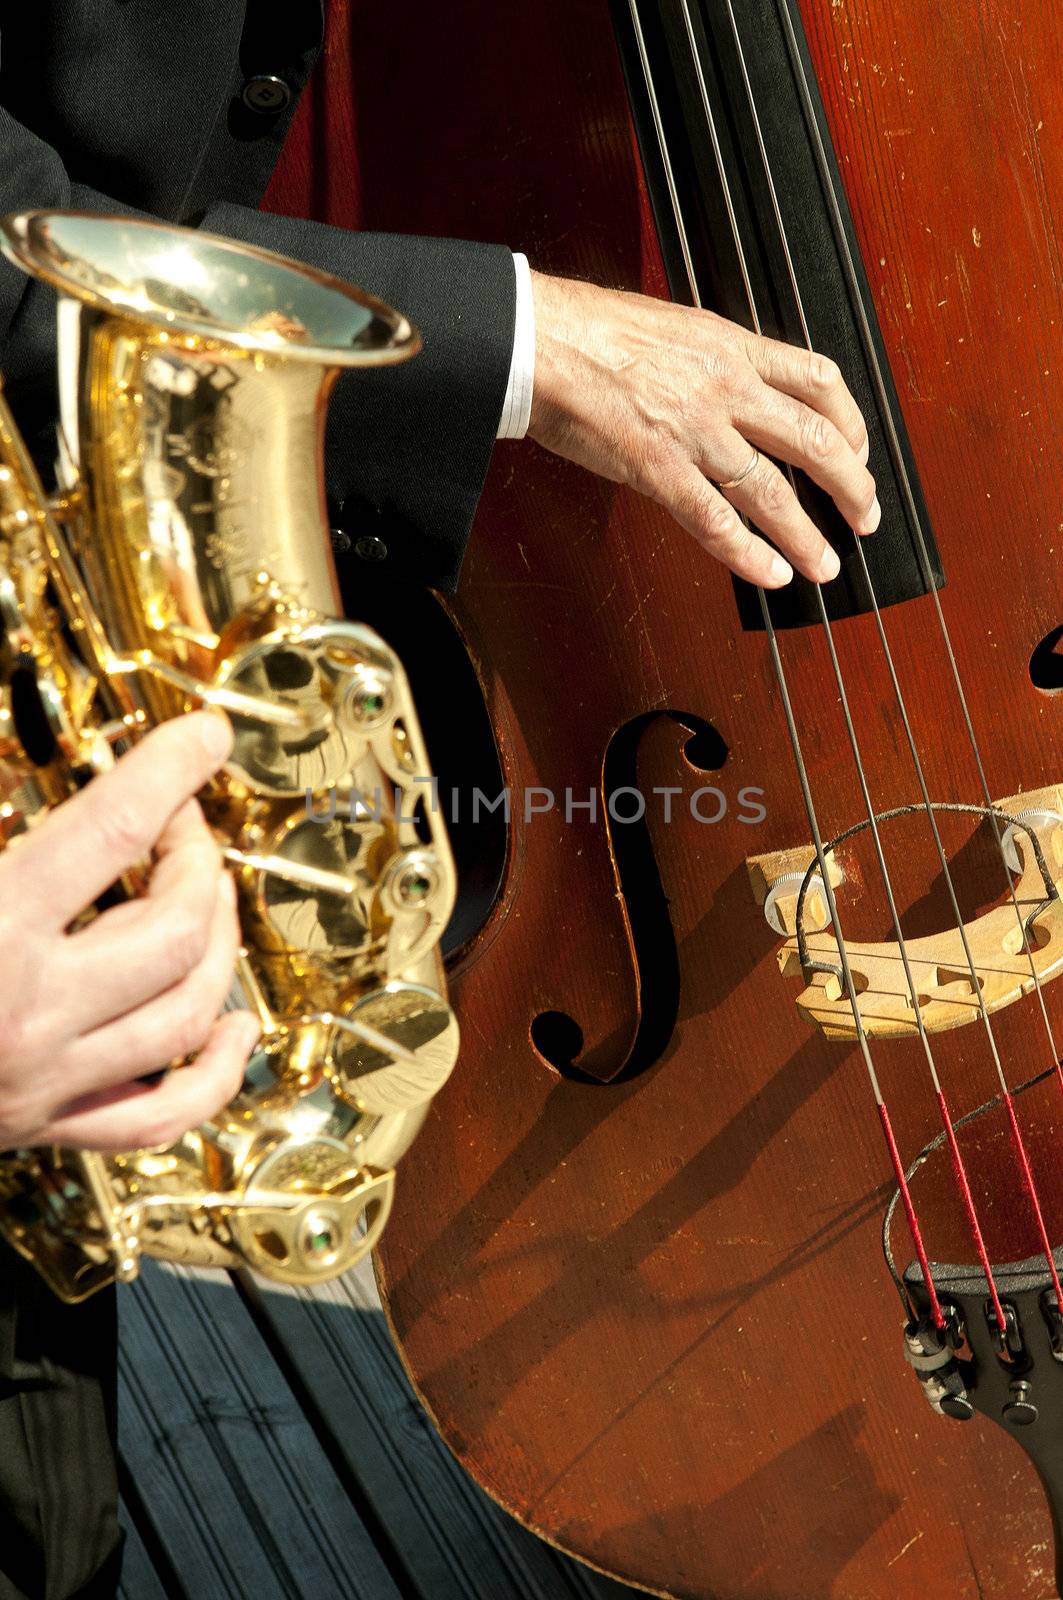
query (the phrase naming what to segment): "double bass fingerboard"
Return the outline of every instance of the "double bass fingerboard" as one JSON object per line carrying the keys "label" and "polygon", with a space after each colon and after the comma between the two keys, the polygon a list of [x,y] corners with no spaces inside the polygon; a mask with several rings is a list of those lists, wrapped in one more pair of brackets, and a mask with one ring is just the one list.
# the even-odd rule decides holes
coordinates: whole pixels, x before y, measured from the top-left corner
{"label": "double bass fingerboard", "polygon": [[[872,582],[881,607],[941,588],[944,578],[795,0],[613,0],[613,14],[650,193],[674,300],[699,304],[774,338],[815,349],[836,359],[867,421],[871,439],[870,461],[883,511],[881,528],[864,546]],[[802,503],[842,558],[842,576],[822,591],[832,620],[872,609],[849,531],[826,495],[798,473],[797,486]],[[799,577],[771,599],[775,628],[815,626],[821,617],[810,585]],[[735,590],[742,627],[758,630],[764,624],[755,591],[736,579]]]}

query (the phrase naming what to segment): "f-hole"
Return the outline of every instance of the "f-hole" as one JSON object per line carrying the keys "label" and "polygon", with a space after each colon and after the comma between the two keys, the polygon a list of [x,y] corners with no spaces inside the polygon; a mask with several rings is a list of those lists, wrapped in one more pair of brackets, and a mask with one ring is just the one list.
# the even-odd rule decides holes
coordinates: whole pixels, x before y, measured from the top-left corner
{"label": "f-hole", "polygon": [[1063,624],[1053,629],[1037,644],[1030,658],[1029,667],[1030,678],[1035,687],[1047,693],[1054,693],[1063,690],[1063,652],[1059,649],[1063,638]]}
{"label": "f-hole", "polygon": [[[634,956],[641,984],[641,1016],[633,1048],[608,1081],[612,1085],[628,1082],[660,1059],[674,1031],[679,1007],[679,967],[674,934],[646,820],[616,824],[609,815],[608,800],[619,789],[637,789],[637,752],[646,727],[663,715],[689,732],[681,753],[692,770],[714,774],[724,767],[730,753],[725,739],[713,725],[689,712],[654,711],[632,719],[614,734],[606,754],[603,770],[603,812],[630,925]],[[567,1079],[602,1088],[602,1081],[581,1071],[576,1063],[585,1039],[578,1021],[561,1010],[546,1010],[531,1021],[531,1042],[540,1056]]]}
{"label": "f-hole", "polygon": [[573,1064],[583,1048],[584,1040],[583,1031],[575,1020],[565,1012],[550,1010],[537,1014],[530,1026],[531,1041],[540,1056],[564,1075],[578,1078],[582,1081],[593,1081],[584,1074],[579,1073]]}

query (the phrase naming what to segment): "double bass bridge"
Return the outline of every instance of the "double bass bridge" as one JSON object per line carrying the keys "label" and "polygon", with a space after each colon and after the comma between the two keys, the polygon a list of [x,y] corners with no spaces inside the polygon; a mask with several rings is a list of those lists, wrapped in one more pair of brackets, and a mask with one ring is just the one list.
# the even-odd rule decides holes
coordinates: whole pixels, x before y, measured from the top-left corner
{"label": "double bass bridge", "polygon": [[[855,1005],[868,1038],[906,1037],[918,1033],[920,1020],[928,1034],[958,1027],[1008,1006],[1063,970],[1063,787],[1054,785],[997,802],[991,807],[940,805],[932,809],[981,815],[994,821],[1012,886],[1002,901],[981,915],[937,932],[904,940],[904,957],[898,941],[862,942],[847,938],[841,913],[844,947],[855,993],[851,1000],[829,902],[846,877],[838,856],[839,846],[871,824],[866,820],[823,847],[829,890],[812,844],[748,858],[747,866],[754,895],[772,929],[786,939],[777,956],[782,976],[804,981],[795,1003],[805,1017],[831,1039],[856,1040]],[[877,823],[926,809],[916,805],[880,814]]]}

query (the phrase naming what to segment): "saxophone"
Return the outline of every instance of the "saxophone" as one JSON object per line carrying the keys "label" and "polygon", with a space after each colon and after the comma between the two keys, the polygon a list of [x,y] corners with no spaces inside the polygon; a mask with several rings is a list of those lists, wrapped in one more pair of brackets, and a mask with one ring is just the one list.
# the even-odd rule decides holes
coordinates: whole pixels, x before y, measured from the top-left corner
{"label": "saxophone", "polygon": [[[336,617],[340,607],[325,514],[323,452],[326,397],[341,370],[395,363],[417,353],[419,337],[404,318],[349,285],[269,253],[175,226],[71,212],[35,212],[0,219],[0,244],[10,260],[58,290],[60,433],[57,498],[50,502],[0,394],[0,847],[8,847],[157,722],[205,705],[223,709],[236,730],[232,757],[199,797],[237,888],[242,944],[231,1001],[256,1011],[264,1029],[235,1100],[172,1146],[110,1155],[64,1148],[21,1149],[0,1155],[0,1231],[66,1302],[137,1274],[141,1254],[197,1265],[251,1268],[287,1284],[309,1284],[346,1271],[379,1239],[393,1199],[394,1171],[456,1059],[458,1036],[437,945],[455,900],[455,868],[433,798],[424,744],[400,661],[371,629]],[[120,897],[144,891],[146,867],[115,886]]]}

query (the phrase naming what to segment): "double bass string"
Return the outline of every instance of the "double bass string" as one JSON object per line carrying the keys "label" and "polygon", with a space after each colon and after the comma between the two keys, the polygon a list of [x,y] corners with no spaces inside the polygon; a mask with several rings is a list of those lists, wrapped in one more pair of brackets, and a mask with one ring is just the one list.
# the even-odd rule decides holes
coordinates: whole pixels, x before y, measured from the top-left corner
{"label": "double bass string", "polygon": [[[1034,1178],[1004,1070],[925,781],[925,775],[860,538],[855,541],[893,689],[956,922],[1002,1094],[1017,1159],[1058,1301],[1063,1304],[1060,1283]],[[868,789],[821,588],[816,585],[816,595],[881,870],[912,1002],[949,1140],[954,1168],[1001,1329],[1005,1326],[952,1121],[927,1040]],[[749,76],[732,0],[727,0],[728,14],[777,227],[807,349],[813,348],[800,290]],[[981,755],[939,601],[935,609],[951,662],[973,750],[986,793],[986,805],[991,807]],[[1038,975],[1009,873],[1009,889],[1038,995],[1055,1066],[1059,1064]],[[914,516],[925,579],[929,576],[929,561],[923,532],[905,472],[904,482]],[[681,0],[692,52],[696,55],[687,0]],[[712,121],[699,62],[696,63],[707,117]],[[892,440],[896,463],[905,470],[895,431]],[[717,159],[725,186],[726,181],[713,128]],[[994,827],[1002,855],[1003,844],[994,815]],[[742,252],[740,235],[735,227],[735,247]],[[756,303],[751,303],[751,313],[757,321]],[[933,582],[927,584],[937,600]]]}
{"label": "double bass string", "polygon": [[[1025,922],[1018,902],[975,730],[938,591],[933,578],[922,520],[916,502],[862,298],[846,232],[841,219],[828,162],[805,75],[791,17],[783,8],[780,15],[797,81],[804,102],[806,118],[824,192],[831,211],[834,235],[854,292],[850,298],[857,313],[886,432],[889,452],[917,538],[921,573],[934,608],[938,630],[942,638],[984,800],[995,837],[1007,887],[1033,981],[1059,1087],[1063,1092],[1063,1070]],[[807,344],[811,343],[785,229],[764,145],[735,16],[729,0],[730,20],[744,78],[747,97],[756,127],[762,160],[771,195],[779,233]],[[861,540],[854,541],[885,651],[889,652]]]}
{"label": "double bass string", "polygon": [[[833,926],[854,1026],[878,1113],[913,1244],[927,1291],[931,1319],[938,1329],[945,1325],[907,1178],[873,1060],[856,997],[843,930],[833,890],[812,792],[777,638],[763,588],[756,589],[813,842]],[[700,305],[701,301],[676,186],[636,0],[628,2],[672,206],[694,303]],[[740,261],[752,313],[756,316],[755,299],[738,235],[731,194],[721,165],[720,173],[725,199],[738,244]],[[710,115],[708,121],[719,163],[719,153],[715,128]],[[907,1315],[909,1307],[903,1286],[898,1286]]]}
{"label": "double bass string", "polygon": [[[908,1180],[895,1138],[888,1110],[874,1065],[860,1010],[810,784],[777,637],[764,590],[758,586],[757,593],[777,681],[779,686],[788,731],[818,864],[835,934],[847,995],[858,1039],[902,1201],[908,1226],[927,1290],[932,1321],[938,1329],[945,1326]],[[995,1306],[999,1305],[994,1282],[987,1265],[987,1279]],[[907,1301],[902,1285],[901,1296],[907,1309]]]}
{"label": "double bass string", "polygon": [[[953,1169],[976,1249],[1002,1327],[1003,1317],[969,1184],[952,1127],[951,1117],[923,1022],[916,989],[877,824],[877,820],[868,790],[862,757],[845,690],[844,680],[835,650],[821,591],[817,586],[816,592],[835,677],[844,712],[847,731],[864,797],[869,822],[890,909],[914,1014],[940,1113],[950,1136],[950,1152],[953,1162]],[[689,10],[684,0],[683,14],[693,62],[699,83],[706,122],[712,143],[740,263],[755,330],[760,331],[759,316],[747,266],[716,128],[695,43]],[[785,691],[785,674],[775,640],[773,650],[773,661],[781,688]],[[860,1015],[851,980],[847,976],[848,997],[855,1020]],[[769,637],[775,633],[766,600],[761,598],[761,607]],[[747,75],[746,88],[754,118],[756,114]],[[769,182],[771,178],[762,139],[761,152]],[[896,1170],[895,1147],[887,1133],[891,1156]],[[908,1195],[905,1208],[910,1217],[914,1215],[914,1208]],[[840,932],[840,925],[835,921],[836,937]],[[1040,1214],[1035,1197],[1035,1213],[1039,1218]],[[1029,1172],[1028,1162],[1023,1165],[1024,1174]],[[697,299],[697,290],[695,282],[691,288]],[[918,756],[913,744],[913,756],[918,762]],[[796,730],[791,727],[791,744]],[[799,292],[795,282],[794,290],[799,300]],[[735,22],[732,10],[731,19],[733,29]],[[902,703],[902,717],[907,715]],[[758,140],[761,131],[757,122]],[[781,230],[781,218],[776,207]],[[795,745],[795,757],[800,759]]]}
{"label": "double bass string", "polygon": [[[1003,1330],[1006,1325],[965,1165],[958,1145],[952,1116],[937,1069],[923,1017],[917,987],[911,967],[873,804],[867,782],[854,723],[821,587],[817,583],[815,590],[830,657],[877,858],[915,1020],[947,1139],[955,1177],[980,1263],[983,1269],[999,1327]],[[937,836],[936,824],[915,745],[909,732],[910,747],[915,761],[927,813]],[[980,985],[963,929],[958,906],[952,895],[956,918],[970,963],[973,985],[981,1000]],[[995,1040],[983,1000],[981,1009],[989,1029],[990,1046],[1000,1072]],[[891,674],[904,721],[907,727],[907,713],[890,659]],[[947,878],[948,870],[942,851],[940,857]],[[883,643],[889,658],[889,649],[883,633]]]}
{"label": "double bass string", "polygon": [[[1004,1316],[968,1177],[955,1135],[951,1115],[938,1072],[923,1019],[917,991],[883,848],[877,818],[868,788],[864,766],[840,664],[834,646],[833,637],[820,586],[816,584],[815,592],[851,747],[904,971],[914,1017],[926,1060],[939,1112],[947,1134],[954,1176],[975,1248],[1000,1327],[1005,1327]],[[754,330],[759,334],[761,327],[756,298],[746,260],[719,139],[695,42],[687,0],[682,0],[683,15],[706,120],[740,264]],[[777,678],[784,697],[789,698],[785,680],[785,672],[766,595],[760,590],[760,603]],[[876,1097],[892,1163],[896,1172],[900,1160],[887,1115],[882,1117],[883,1102],[880,1090]],[[756,125],[761,154],[776,210],[776,214],[789,262],[789,253],[758,121]],[[862,1029],[859,1004],[846,961],[843,965],[850,1007],[858,1028]],[[803,766],[792,718],[788,715],[791,743],[799,768]],[[916,1213],[909,1192],[905,1197],[905,1210],[910,1229]],[[830,882],[822,855],[818,853],[823,882]],[[750,86],[746,77],[746,90],[755,121],[756,115]],[[806,792],[806,812],[811,798],[804,778],[801,786]],[[840,923],[834,919],[836,939],[840,934]],[[800,305],[799,291],[795,280],[792,287]],[[907,723],[907,711],[901,700],[902,716]],[[801,304],[801,315],[807,338],[807,326]],[[918,756],[912,739],[911,746],[917,765]],[[794,482],[792,469],[787,469],[792,486]],[[924,1253],[919,1262],[925,1274]],[[899,684],[894,673],[894,684],[899,694]],[[736,23],[729,4],[732,26]],[[927,795],[928,814],[933,818]],[[744,57],[741,64],[745,73]]]}
{"label": "double bass string", "polygon": [[[915,527],[924,582],[937,603],[936,612],[940,631],[945,642],[960,701],[964,711],[969,740],[985,789],[985,801],[996,832],[1002,860],[1006,863],[999,827],[984,775],[984,767],[944,617],[933,581],[921,518],[918,513],[893,421],[892,410],[886,398],[873,342],[868,338],[865,345],[872,355],[882,412],[887,421],[891,454],[906,496],[912,521]],[[977,974],[955,892],[953,880],[944,851],[925,780],[924,772],[916,743],[861,539],[855,537],[854,544],[872,608],[880,641],[920,789],[924,808],[927,814],[972,980],[976,980]],[[746,96],[756,131],[759,152],[771,198],[774,216],[801,325],[805,345],[811,352],[813,345],[783,217],[764,141],[732,1],[727,0],[729,18],[741,69]],[[1041,986],[1010,872],[1006,872],[1007,884],[1040,1005],[1054,1064],[1058,1065],[1058,1057]],[[753,316],[757,316],[748,276],[743,265]],[[975,987],[988,1028],[988,1015],[977,982]],[[857,303],[867,331],[866,320],[860,296],[855,295]],[[686,4],[683,0],[692,49],[693,41]],[[736,249],[742,250],[736,227],[735,235]],[[829,630],[829,621],[824,613],[823,624]],[[704,83],[699,72],[704,101]],[[844,238],[844,231],[838,230],[838,237]],[[827,192],[832,195],[832,188],[828,183]]]}

